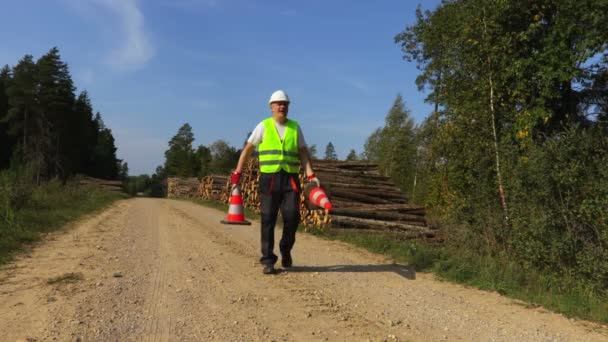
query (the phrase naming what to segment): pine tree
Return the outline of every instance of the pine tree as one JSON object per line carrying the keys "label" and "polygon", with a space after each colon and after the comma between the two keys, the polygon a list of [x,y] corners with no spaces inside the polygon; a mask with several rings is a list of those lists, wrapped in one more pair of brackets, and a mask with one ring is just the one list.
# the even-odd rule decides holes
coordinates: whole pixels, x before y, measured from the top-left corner
{"label": "pine tree", "polygon": [[385,119],[385,126],[374,131],[367,140],[365,144],[365,154],[368,160],[378,163],[381,170],[385,175],[389,176],[405,191],[409,191],[413,184],[413,177],[414,177],[416,145],[414,123],[410,116],[410,112],[406,108],[401,95],[397,95],[395,100]]}
{"label": "pine tree", "polygon": [[73,113],[75,99],[73,82],[66,63],[62,61],[58,49],[54,47],[37,61],[38,85],[38,101],[43,116],[48,122],[51,130],[52,144],[52,150],[45,151],[51,171],[51,175],[58,175],[64,177],[71,175],[77,169],[79,156],[79,144],[77,131],[81,128]]}
{"label": "pine tree", "polygon": [[338,160],[338,159],[334,146],[332,142],[329,142],[327,146],[326,145],[325,156],[324,160],[331,160],[333,161]]}
{"label": "pine tree", "polygon": [[6,65],[0,71],[0,146],[3,146],[0,150],[0,170],[7,168],[10,164],[10,160],[15,147],[16,139],[8,134],[8,130],[9,126],[7,122],[3,120],[8,114],[10,107],[7,92],[9,86],[12,78],[10,66]]}
{"label": "pine tree", "polygon": [[346,161],[354,161],[358,160],[358,156],[355,150],[353,149],[352,148],[346,158]]}
{"label": "pine tree", "polygon": [[106,127],[99,112],[95,115],[94,123],[98,130],[97,133],[97,139],[94,150],[93,155],[94,156],[93,161],[92,176],[104,179],[117,179],[119,174],[118,160],[116,156],[117,147],[116,149],[114,138],[110,129]]}
{"label": "pine tree", "polygon": [[33,169],[39,182],[48,169],[46,161],[46,156],[52,145],[50,125],[41,108],[38,99],[38,76],[37,67],[31,55],[25,55],[12,70],[13,77],[7,90],[10,108],[7,116],[2,120],[8,123],[8,132],[17,139],[18,146],[15,154],[16,162],[28,165]]}
{"label": "pine tree", "polygon": [[223,140],[218,140],[212,144],[209,148],[212,156],[212,160],[210,166],[210,171],[213,173],[228,173],[234,166],[238,161],[240,152]]}
{"label": "pine tree", "polygon": [[111,130],[105,127],[99,113],[94,119],[91,102],[87,93],[83,92],[75,99],[74,86],[66,63],[62,62],[58,48],[54,48],[35,62],[31,55],[24,56],[12,69],[7,66],[0,70],[0,144],[2,148],[0,152],[0,169],[12,165],[24,165],[34,171],[38,182],[56,176],[65,178],[77,173],[82,173],[103,178],[116,178],[120,168],[117,164],[115,143]]}
{"label": "pine tree", "polygon": [[317,153],[317,148],[316,144],[313,144],[308,146],[308,151],[311,159],[316,159],[318,158]]}
{"label": "pine tree", "polygon": [[366,155],[364,159],[370,161],[374,162],[378,162],[381,158],[380,147],[380,141],[382,134],[382,128],[377,128],[367,139],[364,145],[364,150],[363,154]]}
{"label": "pine tree", "polygon": [[195,173],[194,173],[197,177],[201,178],[210,174],[211,164],[212,159],[211,150],[207,147],[201,144],[197,149],[195,153]]}
{"label": "pine tree", "polygon": [[98,135],[98,127],[93,116],[93,110],[91,102],[87,92],[83,91],[79,95],[74,104],[74,119],[78,128],[72,133],[78,146],[75,146],[77,157],[75,161],[75,172],[85,174],[90,174],[94,173],[94,162],[93,157]]}
{"label": "pine tree", "polygon": [[124,162],[120,159],[117,160],[118,166],[118,179],[124,181],[126,181],[129,175],[129,170],[128,163],[126,162]]}
{"label": "pine tree", "polygon": [[164,168],[169,176],[175,176],[190,177],[194,175],[195,166],[194,165],[194,151],[192,145],[194,138],[192,131],[192,127],[187,123],[186,123],[180,127],[176,135],[171,140],[169,143],[169,148],[165,153],[165,157],[166,159]]}

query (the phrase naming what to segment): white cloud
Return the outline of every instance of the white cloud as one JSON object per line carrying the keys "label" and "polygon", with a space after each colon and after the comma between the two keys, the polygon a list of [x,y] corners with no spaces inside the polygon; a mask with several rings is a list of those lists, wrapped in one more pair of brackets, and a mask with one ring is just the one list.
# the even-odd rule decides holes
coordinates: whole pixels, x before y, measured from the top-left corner
{"label": "white cloud", "polygon": [[122,40],[120,46],[114,49],[109,55],[107,59],[107,63],[119,69],[135,69],[143,66],[154,56],[155,50],[145,29],[144,16],[138,6],[137,0],[94,0],[99,4],[107,8],[113,12],[118,16],[120,23]]}

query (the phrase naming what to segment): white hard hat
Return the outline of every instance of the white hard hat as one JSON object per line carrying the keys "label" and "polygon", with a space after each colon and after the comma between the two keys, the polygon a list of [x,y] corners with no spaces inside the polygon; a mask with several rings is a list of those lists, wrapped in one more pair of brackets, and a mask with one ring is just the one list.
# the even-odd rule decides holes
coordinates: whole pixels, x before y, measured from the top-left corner
{"label": "white hard hat", "polygon": [[290,101],[288,95],[282,90],[278,90],[273,93],[272,94],[269,100],[269,104],[276,102],[284,101],[289,103]]}

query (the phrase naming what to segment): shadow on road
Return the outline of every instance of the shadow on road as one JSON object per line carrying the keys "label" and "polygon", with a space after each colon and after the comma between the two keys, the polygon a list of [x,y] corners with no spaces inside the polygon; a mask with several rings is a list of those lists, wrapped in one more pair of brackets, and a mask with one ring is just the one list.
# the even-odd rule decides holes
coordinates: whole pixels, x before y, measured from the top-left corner
{"label": "shadow on road", "polygon": [[296,266],[288,268],[288,272],[292,272],[296,273],[301,272],[317,272],[321,273],[328,272],[341,272],[364,273],[389,272],[393,272],[407,279],[412,280],[416,280],[416,272],[414,267],[406,265],[390,264],[386,264],[384,265],[345,265],[323,266]]}

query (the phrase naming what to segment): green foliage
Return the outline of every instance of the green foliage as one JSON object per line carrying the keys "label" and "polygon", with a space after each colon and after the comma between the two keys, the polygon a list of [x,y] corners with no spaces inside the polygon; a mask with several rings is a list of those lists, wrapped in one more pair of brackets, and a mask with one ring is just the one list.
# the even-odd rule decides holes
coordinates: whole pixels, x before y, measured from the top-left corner
{"label": "green foliage", "polygon": [[239,155],[240,157],[240,152],[223,140],[218,140],[212,144],[209,148],[211,153],[210,172],[216,174],[227,174],[234,168],[238,161]]}
{"label": "green foliage", "polygon": [[178,131],[169,143],[169,148],[165,153],[165,165],[157,170],[156,174],[161,178],[168,176],[191,177],[196,177],[201,178],[210,174],[227,174],[236,164],[240,155],[240,151],[229,145],[226,141],[222,140],[216,141],[208,147],[203,145],[198,146],[195,152],[193,148],[194,136],[192,132],[192,127],[186,122]]}
{"label": "green foliage", "polygon": [[99,114],[94,119],[91,103],[87,93],[83,91],[77,98],[67,63],[62,62],[58,48],[53,48],[35,62],[31,55],[24,56],[13,68],[5,67],[0,71],[0,143],[2,147],[0,154],[0,171],[14,165],[27,165],[34,170],[37,182],[56,177],[66,179],[76,174],[85,174],[100,178],[117,179],[118,170],[114,140],[111,131],[104,126]]}
{"label": "green foliage", "polygon": [[25,244],[39,239],[41,233],[50,232],[83,215],[99,209],[124,196],[113,193],[104,192],[94,187],[81,186],[75,181],[62,182],[58,180],[43,183],[38,187],[33,180],[35,172],[20,169],[0,171],[0,263],[7,261],[12,253],[18,250]]}
{"label": "green foliage", "polygon": [[338,160],[337,154],[336,153],[335,148],[332,142],[329,142],[326,148],[324,156],[324,160],[331,160],[333,161]]}
{"label": "green foliage", "polygon": [[603,291],[608,285],[608,239],[608,141],[608,137],[598,128],[583,129],[579,127],[573,127],[546,140],[540,145],[533,146],[527,156],[521,157],[509,176],[511,186],[513,226],[503,239],[509,242],[509,247],[527,266],[549,272],[585,279],[586,283],[597,291]]}
{"label": "green foliage", "polygon": [[349,152],[349,153],[346,158],[346,161],[357,161],[359,158],[355,150],[353,149],[352,148]]}
{"label": "green foliage", "polygon": [[174,176],[187,177],[193,175],[194,165],[194,159],[193,157],[194,153],[192,145],[194,138],[192,131],[192,127],[187,123],[180,127],[176,135],[171,140],[169,143],[169,148],[165,153],[166,162],[165,163],[165,169],[168,174]]}
{"label": "green foliage", "polygon": [[197,149],[195,153],[195,167],[194,174],[200,178],[209,175],[211,172],[211,167],[212,167],[211,163],[213,159],[212,158],[211,150],[207,147],[201,144]]}
{"label": "green foliage", "polygon": [[152,190],[151,188],[153,183],[153,179],[148,175],[142,175],[138,176],[130,176],[125,178],[124,183],[124,188],[127,193],[132,196],[136,196],[140,195],[151,196],[152,194]]}
{"label": "green foliage", "polygon": [[116,157],[116,153],[117,149],[115,145],[115,141],[111,129],[106,127],[101,117],[100,113],[96,113],[94,120],[94,124],[98,129],[94,146],[93,155],[94,161],[92,164],[93,168],[86,173],[94,177],[105,179],[117,179],[119,174],[119,161]]}
{"label": "green foliage", "polygon": [[165,197],[165,189],[163,184],[167,177],[165,169],[161,166],[157,166],[154,174],[150,178],[149,193],[145,193],[151,197],[156,197],[158,198]]}
{"label": "green foliage", "polygon": [[9,102],[9,98],[7,94],[7,89],[9,88],[11,80],[11,68],[7,65],[0,69],[0,146],[3,146],[0,150],[0,170],[9,167],[13,151],[16,143],[15,138],[8,134],[8,123],[4,119],[8,114],[10,107]]}
{"label": "green foliage", "polygon": [[312,144],[307,147],[308,149],[309,154],[311,158],[312,159],[316,159],[318,158],[317,153],[317,148],[316,144]]}
{"label": "green foliage", "polygon": [[[73,133],[80,129],[76,117],[74,109],[75,98],[73,82],[69,73],[67,64],[62,61],[57,48],[52,48],[48,53],[39,58],[36,64],[36,105],[41,122],[45,128],[46,141],[42,147],[36,147],[45,157],[39,161],[35,159],[37,164],[46,165],[42,170],[46,171],[49,175],[65,176],[64,173],[72,174],[76,169],[78,162],[78,156],[79,143],[85,143],[75,139],[78,135]],[[40,137],[36,137],[30,141],[35,147],[39,141]]]}
{"label": "green foliage", "polygon": [[129,174],[129,169],[128,164],[127,162],[123,162],[120,160],[118,160],[118,179],[123,180],[123,181],[127,179]]}
{"label": "green foliage", "polygon": [[[417,149],[413,150],[417,188],[412,190],[412,196],[425,202],[433,222],[439,222],[445,228],[448,248],[470,255],[458,262],[446,262],[439,268],[450,277],[484,286],[483,277],[465,262],[483,269],[494,263],[489,273],[496,276],[507,290],[537,283],[552,284],[551,292],[544,286],[537,286],[534,291],[544,291],[558,297],[576,297],[583,310],[591,310],[594,300],[603,296],[608,286],[606,199],[608,195],[606,124],[608,96],[608,36],[605,26],[608,16],[608,2],[597,0],[574,1],[549,0],[532,3],[494,0],[444,1],[433,11],[417,11],[417,21],[395,37],[407,60],[416,62],[420,70],[418,86],[429,91],[427,101],[435,105],[434,113],[415,131]],[[366,145],[366,157],[379,162],[387,174],[391,174],[390,160],[383,145],[386,127],[373,132]],[[502,207],[498,189],[501,180],[505,191],[506,209]],[[536,279],[521,277],[521,273],[534,274]],[[581,299],[585,291],[589,292],[589,301]],[[472,260],[486,261],[486,267]],[[508,284],[507,277],[515,277],[514,282]]]}
{"label": "green foliage", "polygon": [[416,138],[414,122],[410,116],[410,112],[406,108],[401,95],[398,95],[385,119],[385,126],[374,131],[367,140],[364,146],[367,160],[378,163],[381,171],[388,176],[390,176],[401,189],[407,193],[411,192],[413,185],[416,165],[415,161],[416,151]]}

